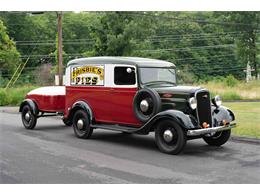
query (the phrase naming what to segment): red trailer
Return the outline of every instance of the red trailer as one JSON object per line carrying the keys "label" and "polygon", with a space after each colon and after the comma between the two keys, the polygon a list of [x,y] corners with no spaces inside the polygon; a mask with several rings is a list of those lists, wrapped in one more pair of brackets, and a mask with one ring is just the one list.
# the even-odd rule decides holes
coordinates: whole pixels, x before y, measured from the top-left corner
{"label": "red trailer", "polygon": [[26,99],[29,99],[35,102],[39,110],[46,112],[50,112],[50,113],[54,112],[58,112],[63,113],[65,108],[65,86],[53,86],[51,87],[43,87],[35,89],[31,91],[26,95]]}

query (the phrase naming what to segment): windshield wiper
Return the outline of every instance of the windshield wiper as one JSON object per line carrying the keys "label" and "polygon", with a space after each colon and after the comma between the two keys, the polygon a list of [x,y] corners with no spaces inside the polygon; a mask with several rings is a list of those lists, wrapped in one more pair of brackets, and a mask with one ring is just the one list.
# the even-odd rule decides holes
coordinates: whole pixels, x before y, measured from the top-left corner
{"label": "windshield wiper", "polygon": [[163,83],[169,84],[176,85],[176,83],[168,81],[150,81],[143,84],[145,85],[149,85],[160,84],[165,84]]}

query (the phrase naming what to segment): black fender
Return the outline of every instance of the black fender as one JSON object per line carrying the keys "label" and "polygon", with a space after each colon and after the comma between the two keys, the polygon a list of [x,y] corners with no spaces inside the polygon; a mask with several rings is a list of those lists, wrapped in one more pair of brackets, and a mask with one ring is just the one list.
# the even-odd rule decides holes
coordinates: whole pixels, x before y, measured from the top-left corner
{"label": "black fender", "polygon": [[82,109],[86,111],[89,116],[91,122],[92,124],[92,122],[94,118],[94,117],[91,107],[84,101],[78,101],[73,104],[71,109],[69,113],[68,119],[71,120],[72,120],[72,118],[74,114],[78,109]]}
{"label": "black fender", "polygon": [[232,118],[232,122],[233,121],[235,120],[235,116],[233,112],[228,108],[226,108],[229,113],[231,118]]}
{"label": "black fender", "polygon": [[160,112],[150,119],[142,128],[142,129],[146,129],[148,130],[155,126],[158,122],[165,119],[169,119],[174,121],[179,125],[185,130],[197,128],[199,127],[197,122],[194,117],[193,119],[191,116],[187,115],[181,111],[175,110],[168,110]]}
{"label": "black fender", "polygon": [[30,99],[24,99],[22,103],[21,103],[19,108],[19,112],[22,112],[22,108],[26,105],[29,105],[33,114],[36,116],[38,115],[39,111],[37,104],[32,100]]}
{"label": "black fender", "polygon": [[213,126],[217,126],[221,125],[222,121],[225,120],[229,122],[233,121],[235,120],[235,116],[233,112],[228,108],[224,106],[221,106],[217,107],[213,105],[212,106],[212,116]]}

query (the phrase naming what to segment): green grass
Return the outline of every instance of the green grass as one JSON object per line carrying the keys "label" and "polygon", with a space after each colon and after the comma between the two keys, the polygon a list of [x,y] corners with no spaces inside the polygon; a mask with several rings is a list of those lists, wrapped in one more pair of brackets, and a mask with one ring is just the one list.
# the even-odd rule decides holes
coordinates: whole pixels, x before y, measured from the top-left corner
{"label": "green grass", "polygon": [[196,84],[207,88],[211,93],[213,98],[215,94],[217,94],[221,96],[223,100],[253,100],[260,99],[260,81],[252,81],[248,83],[246,83],[243,81],[237,81],[237,84],[234,86],[229,86],[223,81],[211,81],[207,83]]}
{"label": "green grass", "polygon": [[232,130],[233,135],[243,136],[247,137],[260,138],[260,102],[237,102],[235,103],[223,103],[225,104],[223,105],[228,107],[234,112],[238,126]]}
{"label": "green grass", "polygon": [[24,98],[27,93],[33,89],[38,88],[35,86],[22,86],[24,87],[14,88],[8,88],[6,91],[4,88],[0,88],[0,106],[7,106],[5,105],[15,106],[20,105],[21,102]]}

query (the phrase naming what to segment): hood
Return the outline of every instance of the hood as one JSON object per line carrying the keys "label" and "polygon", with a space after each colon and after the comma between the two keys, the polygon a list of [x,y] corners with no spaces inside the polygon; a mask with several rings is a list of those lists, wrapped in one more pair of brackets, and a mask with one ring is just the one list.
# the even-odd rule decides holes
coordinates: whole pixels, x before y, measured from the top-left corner
{"label": "hood", "polygon": [[205,88],[200,87],[186,86],[167,86],[169,87],[163,86],[159,86],[161,87],[153,87],[154,90],[158,92],[159,96],[161,97],[162,103],[162,110],[166,110],[171,109],[179,110],[185,113],[190,113],[191,111],[189,108],[188,103],[188,99],[192,96],[194,96],[195,92]]}
{"label": "hood", "polygon": [[171,86],[165,87],[165,86],[163,87],[156,87],[152,89],[156,90],[159,94],[165,93],[178,94],[184,94],[189,95],[193,94],[198,90],[200,90],[204,88],[197,86],[199,87],[189,86]]}

